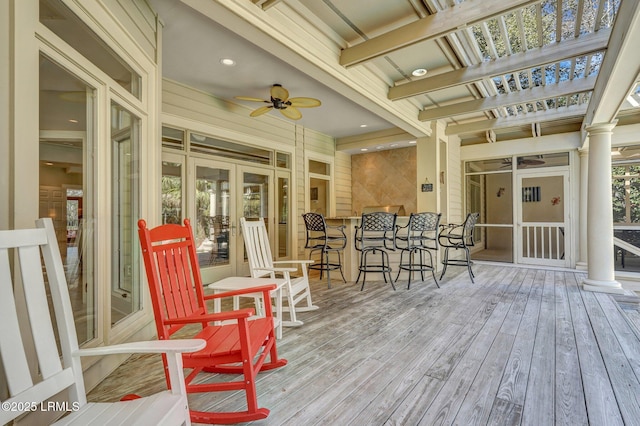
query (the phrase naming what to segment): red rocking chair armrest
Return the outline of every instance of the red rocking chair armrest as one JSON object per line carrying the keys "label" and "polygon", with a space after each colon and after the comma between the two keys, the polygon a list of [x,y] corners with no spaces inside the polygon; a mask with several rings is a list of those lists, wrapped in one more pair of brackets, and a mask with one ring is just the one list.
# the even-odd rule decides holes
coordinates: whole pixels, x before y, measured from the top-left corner
{"label": "red rocking chair armrest", "polygon": [[170,319],[165,320],[164,323],[168,325],[172,325],[198,323],[206,323],[215,321],[219,321],[249,318],[255,314],[254,308],[244,308],[237,310],[206,314],[182,318]]}
{"label": "red rocking chair armrest", "polygon": [[204,296],[204,299],[207,300],[219,299],[229,297],[260,292],[265,292],[269,293],[277,288],[277,284],[269,284],[269,285],[250,287],[242,289],[234,290],[227,291],[208,295]]}

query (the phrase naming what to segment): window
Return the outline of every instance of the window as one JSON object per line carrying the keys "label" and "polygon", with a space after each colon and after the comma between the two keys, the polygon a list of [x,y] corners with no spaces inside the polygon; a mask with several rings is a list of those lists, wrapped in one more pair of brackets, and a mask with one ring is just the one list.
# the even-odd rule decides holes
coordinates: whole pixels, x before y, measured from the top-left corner
{"label": "window", "polygon": [[141,77],[127,64],[60,0],[40,0],[40,22],[103,71],[117,83],[137,98],[142,99],[141,86]]}
{"label": "window", "polygon": [[249,146],[228,141],[221,140],[199,134],[192,133],[190,139],[191,151],[215,155],[221,157],[246,161],[260,164],[269,165],[273,165],[273,151]]}

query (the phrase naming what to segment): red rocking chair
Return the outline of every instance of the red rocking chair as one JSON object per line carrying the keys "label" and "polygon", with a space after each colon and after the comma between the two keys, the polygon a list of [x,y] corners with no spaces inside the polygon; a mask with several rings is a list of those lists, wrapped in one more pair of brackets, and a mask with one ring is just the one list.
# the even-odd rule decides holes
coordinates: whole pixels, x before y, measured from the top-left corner
{"label": "red rocking chair", "polygon": [[[252,421],[267,418],[269,409],[258,407],[255,383],[257,373],[286,365],[287,361],[277,356],[272,309],[270,302],[264,304],[264,317],[255,318],[253,309],[249,308],[218,313],[208,313],[205,301],[218,298],[231,297],[247,293],[263,293],[263,300],[270,300],[269,291],[276,289],[275,285],[257,287],[205,296],[201,278],[192,230],[189,220],[185,218],[183,226],[172,224],[164,225],[148,230],[144,219],[138,222],[140,240],[152,301],[157,331],[159,340],[166,340],[187,324],[200,324],[202,328],[194,337],[206,340],[206,347],[200,351],[183,354],[183,366],[191,370],[185,379],[187,393],[245,390],[248,410],[236,412],[218,412],[190,411],[191,421],[199,423],[227,424]],[[233,381],[195,384],[195,379],[202,372],[242,375]],[[213,325],[214,321],[225,321],[220,325]],[[166,372],[167,364],[163,356]]]}

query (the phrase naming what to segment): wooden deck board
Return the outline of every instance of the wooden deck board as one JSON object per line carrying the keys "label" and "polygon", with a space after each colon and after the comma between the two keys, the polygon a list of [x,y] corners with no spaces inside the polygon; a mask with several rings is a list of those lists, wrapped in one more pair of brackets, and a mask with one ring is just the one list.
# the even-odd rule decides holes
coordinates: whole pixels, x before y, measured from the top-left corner
{"label": "wooden deck board", "polygon": [[[586,292],[580,288],[581,273],[475,264],[476,284],[471,283],[465,268],[451,268],[438,289],[429,275],[424,282],[414,282],[408,291],[402,280],[394,293],[388,283],[369,280],[363,292],[357,284],[334,281],[328,290],[325,280],[314,279],[312,284],[314,301],[321,309],[299,315],[306,324],[296,328],[285,328],[277,350],[290,361],[287,367],[259,374],[257,385],[259,405],[271,409],[271,416],[253,425],[405,425],[460,424],[523,425],[582,424],[601,425],[634,424],[640,417],[640,340],[637,324],[640,313],[626,305],[623,310],[609,295]],[[90,400],[116,400],[128,392],[146,395],[165,385],[159,356],[142,355],[131,358],[88,395]],[[244,396],[236,391],[223,394],[203,394],[189,396],[192,407],[200,409],[244,409]],[[224,377],[213,376],[202,379],[216,381]]]}
{"label": "wooden deck board", "polygon": [[623,425],[622,417],[616,401],[612,386],[607,373],[603,358],[598,346],[582,296],[584,292],[579,289],[577,280],[582,277],[569,275],[566,282],[577,348],[579,353],[580,369],[589,421],[593,425]]}
{"label": "wooden deck board", "polygon": [[583,389],[580,374],[578,354],[573,327],[564,274],[557,272],[555,276],[555,282],[562,285],[555,285],[556,307],[556,338],[555,351],[556,355],[555,382],[555,420],[556,424],[587,424],[588,420]]}

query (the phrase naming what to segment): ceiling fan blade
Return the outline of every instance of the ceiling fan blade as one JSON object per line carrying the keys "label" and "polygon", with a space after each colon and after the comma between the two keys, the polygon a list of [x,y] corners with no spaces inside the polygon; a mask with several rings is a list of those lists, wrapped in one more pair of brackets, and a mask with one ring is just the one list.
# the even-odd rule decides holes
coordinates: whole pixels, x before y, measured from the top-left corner
{"label": "ceiling fan blade", "polygon": [[303,117],[301,113],[297,108],[292,106],[289,106],[285,109],[280,109],[280,112],[286,117],[293,120],[297,120]]}
{"label": "ceiling fan blade", "polygon": [[313,98],[303,97],[295,97],[290,99],[289,98],[289,102],[292,104],[290,105],[298,108],[306,108],[317,107],[321,105],[321,101],[317,99]]}
{"label": "ceiling fan blade", "polygon": [[273,109],[273,106],[263,106],[251,112],[250,115],[252,117],[256,117],[260,115],[264,114],[268,112],[272,109]]}
{"label": "ceiling fan blade", "polygon": [[236,96],[235,98],[239,100],[251,101],[260,102],[271,102],[260,98],[249,97],[241,96]]}
{"label": "ceiling fan blade", "polygon": [[272,98],[282,100],[283,102],[287,100],[289,96],[289,92],[286,89],[279,85],[273,85],[270,93]]}

